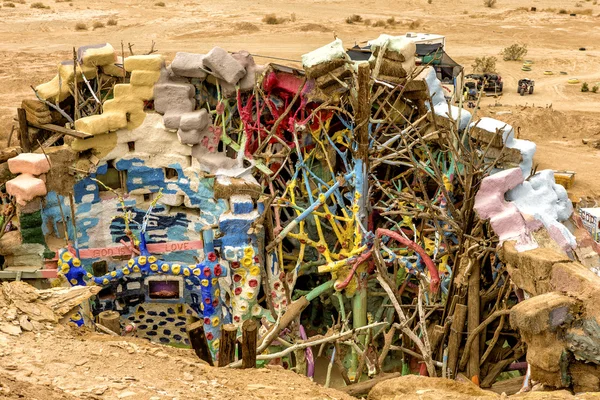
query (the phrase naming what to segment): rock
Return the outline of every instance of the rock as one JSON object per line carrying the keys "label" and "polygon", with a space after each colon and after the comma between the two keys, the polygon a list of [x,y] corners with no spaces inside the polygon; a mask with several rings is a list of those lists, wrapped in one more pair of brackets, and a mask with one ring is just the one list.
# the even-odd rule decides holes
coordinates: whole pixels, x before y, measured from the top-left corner
{"label": "rock", "polygon": [[164,352],[160,351],[162,352],[157,352],[155,355],[156,357],[161,358],[168,358],[168,354]]}
{"label": "rock", "polygon": [[188,372],[184,372],[183,375],[183,379],[190,382],[194,380],[194,378],[192,374]]}
{"label": "rock", "polygon": [[130,391],[126,391],[121,393],[116,397],[120,399],[129,397],[138,395],[137,394],[137,393]]}
{"label": "rock", "polygon": [[10,307],[5,313],[4,315],[4,319],[8,321],[12,321],[16,319],[17,317],[17,311],[15,307]]}
{"label": "rock", "polygon": [[234,85],[244,76],[246,72],[243,66],[225,50],[219,47],[214,47],[203,59],[204,66],[208,69],[217,77],[232,85]]}
{"label": "rock", "polygon": [[33,331],[34,329],[32,322],[31,323],[26,315],[22,315],[19,320],[20,325],[23,330],[26,331]]}
{"label": "rock", "polygon": [[108,390],[108,386],[104,385],[103,386],[99,386],[93,389],[92,388],[92,393],[96,395],[102,395]]}
{"label": "rock", "polygon": [[0,331],[5,332],[3,333],[9,334],[14,336],[18,336],[22,332],[20,326],[13,325],[8,323],[0,323]]}
{"label": "rock", "polygon": [[496,393],[486,391],[469,382],[461,382],[440,378],[433,378],[414,375],[408,375],[402,377],[386,380],[374,386],[366,399],[371,400],[429,400],[450,399],[465,399],[469,398],[484,399],[496,399],[499,397]]}

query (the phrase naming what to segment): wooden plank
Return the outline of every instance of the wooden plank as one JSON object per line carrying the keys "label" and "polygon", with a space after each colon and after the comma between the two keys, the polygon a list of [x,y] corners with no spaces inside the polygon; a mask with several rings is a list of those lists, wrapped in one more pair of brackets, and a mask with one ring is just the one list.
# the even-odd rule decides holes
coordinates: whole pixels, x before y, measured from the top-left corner
{"label": "wooden plank", "polygon": [[55,133],[43,142],[41,147],[44,148],[46,148],[51,146],[54,144],[64,136],[64,133],[56,132],[58,133]]}
{"label": "wooden plank", "polygon": [[210,366],[214,366],[213,360],[210,351],[204,330],[204,321],[200,320],[187,325],[186,324],[186,329],[191,347],[193,348],[197,356],[204,361],[206,361]]}
{"label": "wooden plank", "polygon": [[90,138],[95,136],[86,133],[77,131],[72,129],[65,128],[58,125],[52,124],[32,124],[28,124],[37,128],[46,130],[57,133],[61,133],[70,136],[82,139]]}
{"label": "wooden plank", "polygon": [[462,335],[467,315],[467,306],[462,304],[456,304],[454,313],[452,319],[451,330],[449,335],[448,350],[448,367],[449,371],[448,378],[452,379],[457,373],[458,356],[461,342],[462,340]]}
{"label": "wooden plank", "polygon": [[218,365],[220,367],[224,367],[236,360],[235,359],[237,328],[234,324],[223,324],[221,330],[221,335],[219,352]]}
{"label": "wooden plank", "polygon": [[245,321],[242,325],[242,368],[246,369],[249,368],[255,368],[256,366],[257,341],[258,339],[258,325],[255,320],[250,319]]}
{"label": "wooden plank", "polygon": [[19,147],[9,147],[0,151],[0,163],[4,163],[5,162],[9,159],[15,157],[22,152],[23,152],[21,148]]}
{"label": "wooden plank", "polygon": [[29,136],[28,127],[28,123],[26,117],[26,111],[21,108],[16,109],[18,113],[19,131],[20,145],[24,152],[31,152],[31,142]]}
{"label": "wooden plank", "polygon": [[383,373],[372,379],[366,380],[362,382],[354,384],[338,389],[339,390],[357,398],[366,396],[375,385],[379,383],[390,379],[397,378],[401,377],[403,375],[399,372],[395,372],[393,373]]}
{"label": "wooden plank", "polygon": [[[479,325],[480,321],[480,264],[479,260],[473,259],[473,263],[471,273],[468,284],[468,330],[470,335]],[[471,380],[475,377],[480,378],[480,365],[479,365],[481,354],[480,355],[481,348],[479,339],[474,339],[469,352],[468,376]]]}

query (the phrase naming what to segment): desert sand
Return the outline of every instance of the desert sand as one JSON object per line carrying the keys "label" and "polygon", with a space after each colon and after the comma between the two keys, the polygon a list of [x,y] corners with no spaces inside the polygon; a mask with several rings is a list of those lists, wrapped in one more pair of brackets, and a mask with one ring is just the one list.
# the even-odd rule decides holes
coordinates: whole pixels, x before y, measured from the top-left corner
{"label": "desert sand", "polygon": [[[12,0],[14,8],[3,2],[0,13],[0,146],[5,146],[17,108],[22,99],[33,96],[31,87],[52,78],[58,61],[72,58],[72,48],[82,45],[109,42],[119,49],[123,41],[124,55],[130,55],[129,42],[135,54],[147,53],[154,41],[157,50],[171,59],[176,51],[205,52],[217,45],[232,51],[243,49],[250,51],[260,63],[274,62],[297,66],[301,55],[338,37],[349,47],[376,37],[382,32],[399,35],[412,31],[446,35],[446,51],[470,73],[474,57],[498,56],[497,70],[505,81],[504,95],[498,98],[484,98],[479,115],[494,116],[518,127],[520,137],[535,141],[539,147],[535,160],[539,169],[571,170],[576,172],[575,186],[570,190],[571,199],[578,200],[582,195],[600,197],[600,180],[597,176],[597,168],[600,163],[600,151],[582,143],[582,139],[600,140],[600,93],[581,93],[579,84],[567,84],[568,78],[576,78],[592,86],[600,81],[600,6],[597,1],[521,0],[500,0],[490,9],[481,0],[444,1],[440,0],[321,0],[265,1],[231,0],[195,2],[169,0],[162,3],[141,0],[93,2],[81,0],[64,1],[42,1],[47,8],[31,8],[33,0]],[[531,72],[521,72],[521,61],[504,62],[499,54],[503,48],[514,43],[527,44],[529,51],[526,58],[535,62]],[[535,94],[521,97],[516,91],[517,80],[526,76],[536,81]],[[262,21],[271,12],[282,22],[271,26]],[[346,18],[353,14],[361,15],[363,22],[348,25]],[[78,23],[87,24],[88,30],[75,30]],[[106,25],[111,18],[118,22],[115,26]],[[93,28],[95,23],[103,23],[104,27]],[[544,75],[545,70],[553,71],[553,75]]]}

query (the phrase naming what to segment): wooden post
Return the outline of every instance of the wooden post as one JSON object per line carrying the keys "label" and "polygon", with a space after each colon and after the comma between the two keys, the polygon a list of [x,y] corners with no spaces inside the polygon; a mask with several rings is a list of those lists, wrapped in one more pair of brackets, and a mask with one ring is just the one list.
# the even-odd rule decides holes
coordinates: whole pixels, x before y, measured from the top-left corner
{"label": "wooden post", "polygon": [[254,320],[250,319],[245,321],[242,325],[242,368],[246,369],[249,368],[256,368],[256,356],[258,333],[258,324]]}
{"label": "wooden post", "polygon": [[221,334],[218,364],[219,367],[223,367],[226,366],[235,360],[236,341],[237,331],[237,327],[232,324],[224,324],[221,328]]}
{"label": "wooden post", "polygon": [[[468,283],[468,332],[471,333],[479,326],[480,320],[480,263],[477,259],[473,259],[472,271]],[[479,380],[480,371],[479,364],[481,355],[480,352],[480,340],[475,339],[471,346],[469,355],[468,374],[469,378],[477,377]]]}
{"label": "wooden post", "polygon": [[31,142],[29,136],[27,119],[26,118],[26,111],[22,108],[18,108],[17,111],[18,115],[19,127],[19,132],[20,146],[24,152],[31,152]]}
{"label": "wooden post", "polygon": [[186,328],[190,344],[199,358],[207,362],[210,366],[214,366],[212,357],[204,331],[204,320],[199,320],[194,322],[193,322],[186,325]]}
{"label": "wooden post", "polygon": [[[73,121],[75,121],[80,118],[79,117],[78,86],[77,81],[77,53],[75,47],[73,47],[73,52],[74,74],[73,88],[74,106],[74,116]],[[73,128],[75,129],[74,125]]]}
{"label": "wooden post", "polygon": [[460,304],[456,304],[452,320],[449,337],[448,346],[448,368],[450,371],[447,377],[451,379],[457,374],[458,355],[467,314],[467,306]]}
{"label": "wooden post", "polygon": [[98,321],[100,324],[116,334],[121,335],[120,316],[119,312],[113,311],[102,311],[98,316]]}

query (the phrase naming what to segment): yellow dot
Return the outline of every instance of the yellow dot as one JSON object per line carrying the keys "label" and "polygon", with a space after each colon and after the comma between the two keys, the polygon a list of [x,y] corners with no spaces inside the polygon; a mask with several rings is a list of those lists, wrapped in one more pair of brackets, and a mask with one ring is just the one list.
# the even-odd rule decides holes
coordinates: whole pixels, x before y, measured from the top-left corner
{"label": "yellow dot", "polygon": [[253,263],[253,262],[252,258],[247,257],[243,257],[241,261],[242,265],[247,268],[249,268]]}
{"label": "yellow dot", "polygon": [[242,276],[243,277],[245,277],[247,274],[247,270],[241,269],[239,269],[235,272],[238,274]]}
{"label": "yellow dot", "polygon": [[62,267],[63,264],[61,260],[59,258],[57,262],[58,267]]}
{"label": "yellow dot", "polygon": [[140,256],[138,259],[138,264],[141,265],[145,265],[147,261],[147,258],[144,256]]}
{"label": "yellow dot", "polygon": [[70,282],[72,285],[76,285],[78,283],[76,279],[75,280],[74,278],[70,280]]}
{"label": "yellow dot", "polygon": [[189,267],[188,268],[192,270],[197,268],[197,265],[195,264],[191,264],[187,266]]}
{"label": "yellow dot", "polygon": [[202,279],[201,282],[202,286],[207,287],[209,283],[210,282],[206,279]]}
{"label": "yellow dot", "polygon": [[165,263],[165,265],[164,263],[161,267],[161,270],[164,272],[168,272],[169,270],[169,265]]}
{"label": "yellow dot", "polygon": [[148,257],[148,261],[151,263],[155,263],[157,259],[155,256],[152,255]]}
{"label": "yellow dot", "polygon": [[74,258],[72,264],[77,267],[79,267],[81,265],[81,261],[77,258]]}
{"label": "yellow dot", "polygon": [[218,326],[220,321],[218,317],[214,317],[212,320],[212,323],[213,327],[217,327]]}
{"label": "yellow dot", "polygon": [[78,313],[74,315],[71,318],[71,320],[76,321],[80,320],[81,318],[82,320],[82,317],[80,313]]}
{"label": "yellow dot", "polygon": [[138,265],[134,265],[133,270],[133,271],[137,273],[140,272],[140,269]]}
{"label": "yellow dot", "polygon": [[65,274],[69,272],[70,270],[70,268],[68,264],[63,264],[62,269],[61,267],[61,272]]}
{"label": "yellow dot", "polygon": [[200,302],[200,307],[201,311],[204,311],[204,303],[202,302]]}
{"label": "yellow dot", "polygon": [[248,257],[252,257],[254,254],[253,248],[251,247],[248,247],[244,248],[244,255]]}
{"label": "yellow dot", "polygon": [[217,288],[214,292],[214,296],[217,297],[221,296],[220,295],[220,290],[218,289]]}
{"label": "yellow dot", "polygon": [[326,202],[326,198],[324,194],[325,193],[320,193],[318,197],[318,198],[321,203],[325,203]]}
{"label": "yellow dot", "polygon": [[188,268],[184,268],[183,273],[185,276],[189,276],[190,274],[190,269]]}
{"label": "yellow dot", "polygon": [[110,274],[113,278],[114,277],[117,275],[117,272],[115,271],[111,271]]}
{"label": "yellow dot", "polygon": [[216,285],[218,282],[218,278],[213,278],[212,281],[212,285]]}
{"label": "yellow dot", "polygon": [[216,350],[218,350],[220,345],[220,340],[218,339],[214,339],[214,341],[212,343],[212,347]]}
{"label": "yellow dot", "polygon": [[103,284],[105,285],[109,284],[109,280],[106,278],[103,279]]}
{"label": "yellow dot", "polygon": [[130,269],[128,268],[123,268],[123,270],[122,270],[124,275],[129,275],[130,273]]}
{"label": "yellow dot", "polygon": [[254,295],[254,293],[252,292],[247,292],[246,294],[248,298],[248,299],[252,299]]}
{"label": "yellow dot", "polygon": [[236,302],[234,301],[231,302],[232,307],[236,307]]}
{"label": "yellow dot", "polygon": [[198,268],[197,268],[193,270],[193,274],[196,276],[199,276],[201,274],[201,270]]}
{"label": "yellow dot", "polygon": [[62,260],[66,262],[70,261],[72,258],[71,254],[68,252],[64,252],[62,255]]}
{"label": "yellow dot", "polygon": [[131,267],[133,266],[135,261],[133,260],[135,259],[130,259],[128,262],[128,266]]}
{"label": "yellow dot", "polygon": [[86,273],[87,278],[91,278],[94,276],[92,274],[88,272],[87,275]]}
{"label": "yellow dot", "polygon": [[181,269],[181,265],[177,264],[173,264],[171,268],[173,273],[174,274],[178,275],[179,274]]}
{"label": "yellow dot", "polygon": [[258,266],[253,266],[250,270],[250,274],[254,276],[258,276],[260,274],[260,270]]}
{"label": "yellow dot", "polygon": [[156,264],[152,264],[151,263],[150,268],[153,271],[157,271],[158,269],[158,265]]}

